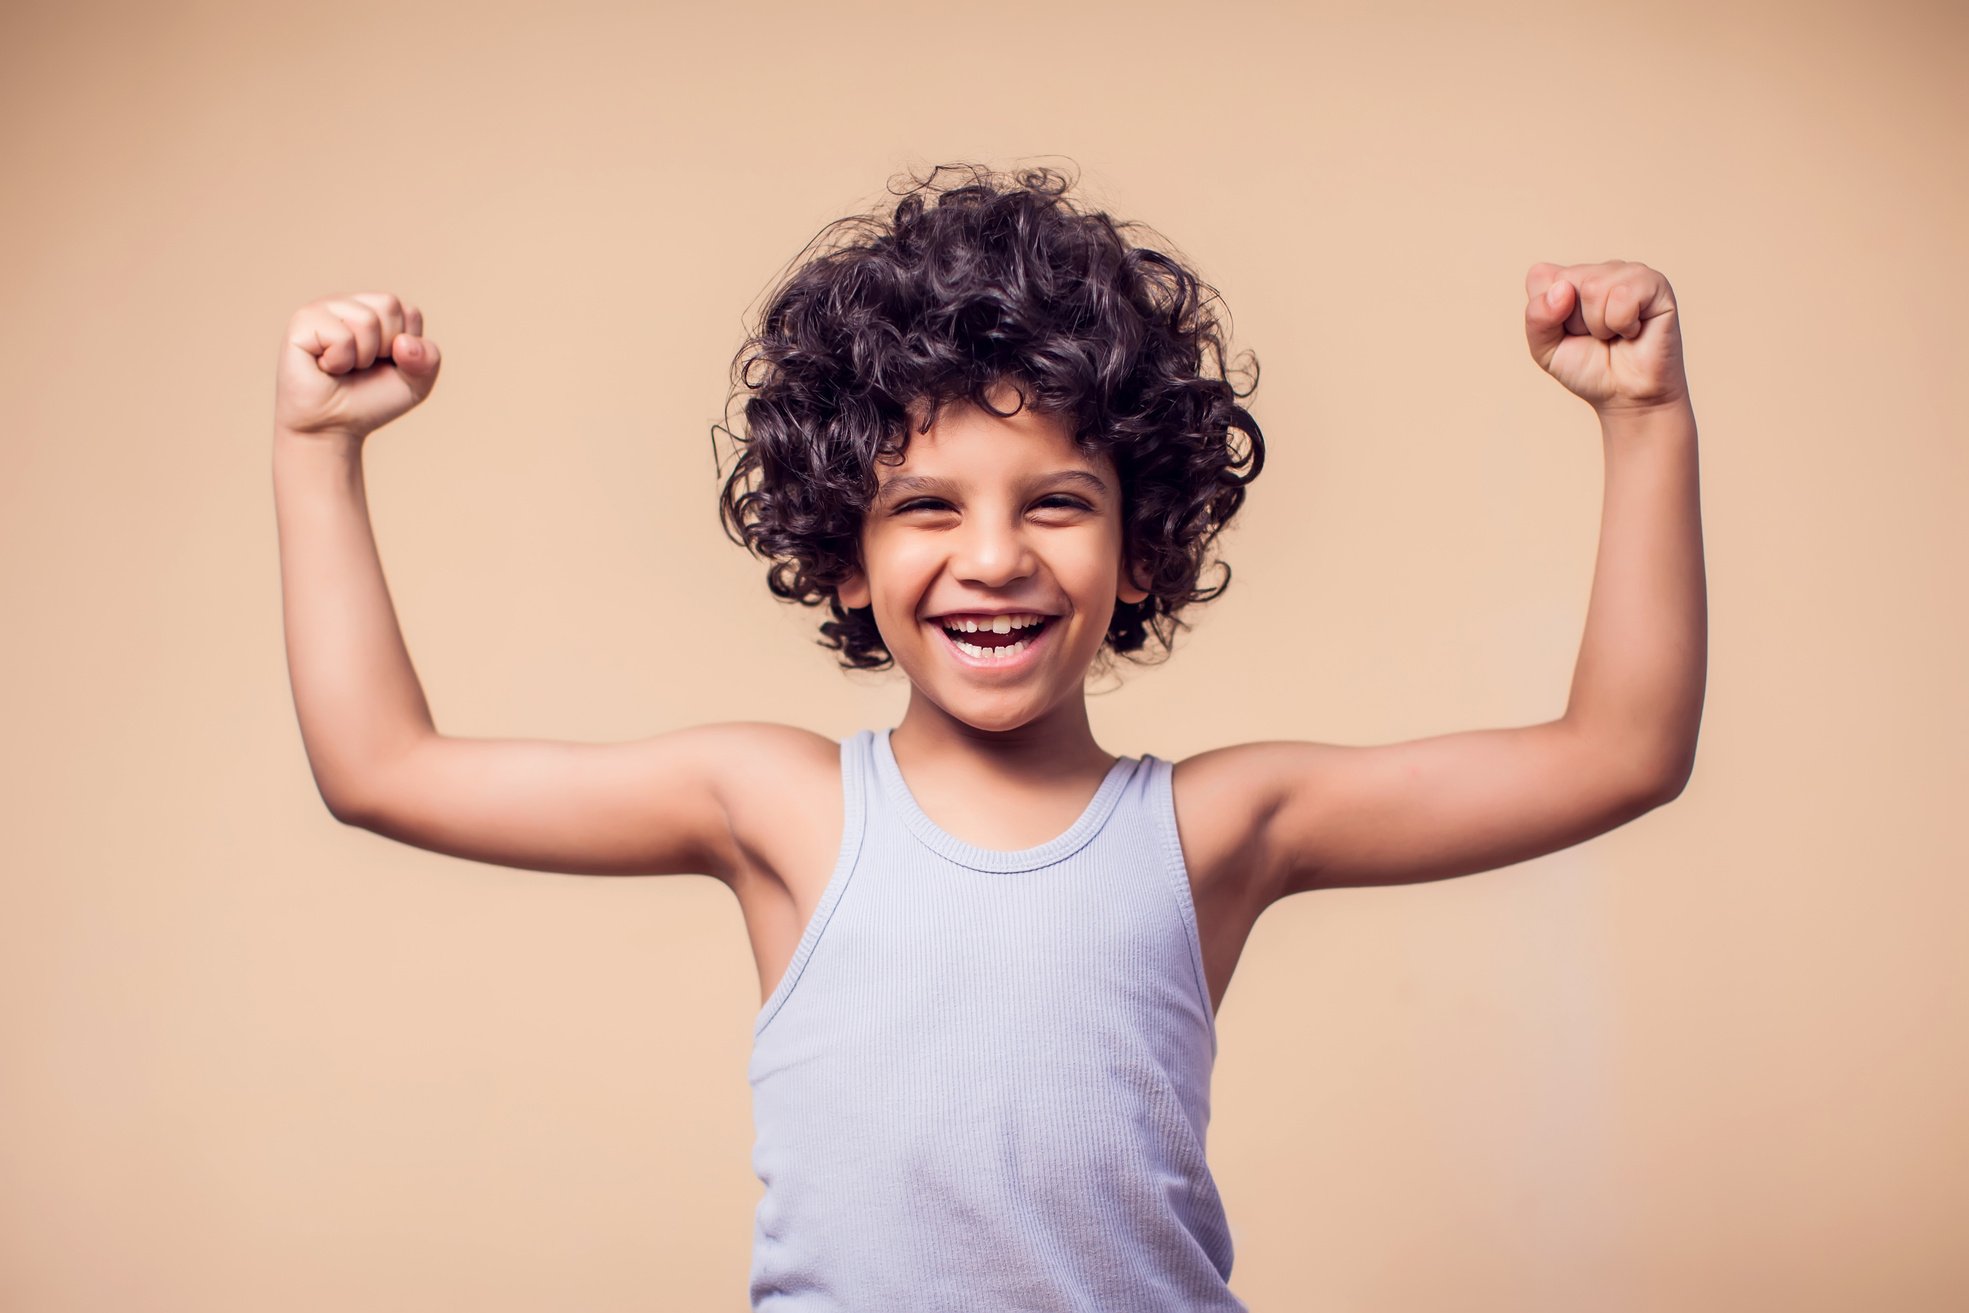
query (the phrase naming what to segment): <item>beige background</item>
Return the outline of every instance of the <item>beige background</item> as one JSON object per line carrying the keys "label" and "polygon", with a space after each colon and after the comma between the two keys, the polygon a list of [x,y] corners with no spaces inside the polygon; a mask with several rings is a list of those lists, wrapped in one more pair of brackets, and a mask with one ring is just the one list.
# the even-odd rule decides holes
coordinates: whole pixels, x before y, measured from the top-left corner
{"label": "beige background", "polygon": [[330,292],[387,288],[422,306],[447,363],[432,401],[369,443],[371,509],[403,627],[441,729],[463,735],[619,740],[717,719],[781,719],[839,737],[901,716],[901,678],[845,677],[717,527],[711,439],[744,314],[821,223],[878,199],[891,174],[943,160],[1074,163],[1090,198],[1162,231],[1220,288],[1260,365],[1270,462],[1226,548],[1236,579],[1164,666],[1092,702],[1104,746],[1171,757],[1254,737],[1366,743],[1551,718],[1564,708],[1593,566],[1603,470],[1594,416],[1531,362],[1522,337],[1523,273],[1533,261],[1643,260],[1676,287],[1701,438],[1711,617],[1708,707],[1695,779],[1677,803],[1579,848],[1476,878],[1294,898],[1260,921],[1223,1012],[1210,1147],[1238,1247],[1232,1286],[1259,1311],[1941,1311],[1969,1306],[1965,933],[1963,531],[1965,18],[1955,5],[1265,5],[269,6],[212,1],[115,7],[9,3],[0,13],[4,617],[6,865],[0,911],[0,1303],[12,1312],[742,1309],[754,1200],[745,1058],[758,987],[734,900],[710,879],[585,879],[469,864],[337,825],[314,794],[285,681],[268,448],[274,355],[288,314]]}

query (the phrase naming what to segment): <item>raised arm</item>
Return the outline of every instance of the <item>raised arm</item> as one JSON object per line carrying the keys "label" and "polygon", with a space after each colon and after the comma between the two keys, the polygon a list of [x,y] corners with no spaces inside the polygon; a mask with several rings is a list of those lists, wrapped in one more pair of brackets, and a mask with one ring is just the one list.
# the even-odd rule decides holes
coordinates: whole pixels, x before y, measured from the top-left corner
{"label": "raised arm", "polygon": [[1260,859],[1272,898],[1321,887],[1435,880],[1493,869],[1569,847],[1617,827],[1680,794],[1693,769],[1706,673],[1706,592],[1700,522],[1695,421],[1684,376],[1676,306],[1666,278],[1643,265],[1617,261],[1585,266],[1534,265],[1527,277],[1527,335],[1534,359],[1566,387],[1592,404],[1600,422],[1606,477],[1598,555],[1583,637],[1566,712],[1556,721],[1523,727],[1484,729],[1380,746],[1273,743],[1247,745],[1243,772],[1259,805]]}
{"label": "raised arm", "polygon": [[435,733],[429,709],[403,642],[374,542],[365,495],[362,455],[369,434],[424,400],[435,383],[440,354],[422,335],[422,313],[385,294],[360,293],[313,303],[296,312],[286,329],[277,374],[272,461],[286,651],[297,716],[317,787],[330,811],[346,821],[371,789],[376,763],[396,757],[417,741]]}
{"label": "raised arm", "polygon": [[728,879],[738,858],[727,814],[735,792],[805,732],[777,726],[745,724],[698,726],[635,742],[601,744],[455,738],[439,734],[403,641],[377,553],[364,494],[362,451],[369,433],[422,401],[434,384],[439,362],[436,346],[423,338],[420,312],[383,293],[319,301],[296,313],[284,338],[277,388],[273,468],[286,652],[303,742],[318,790],[335,818],[416,846],[491,863],[573,873],[700,873]]}

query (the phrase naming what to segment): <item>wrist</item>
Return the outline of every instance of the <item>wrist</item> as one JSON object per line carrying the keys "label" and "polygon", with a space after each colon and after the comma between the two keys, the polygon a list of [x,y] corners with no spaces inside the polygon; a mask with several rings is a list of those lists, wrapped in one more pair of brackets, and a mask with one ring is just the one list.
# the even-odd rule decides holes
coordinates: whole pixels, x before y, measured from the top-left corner
{"label": "wrist", "polygon": [[359,456],[367,434],[337,429],[313,430],[297,430],[276,423],[274,430],[274,443],[277,448],[312,451],[349,456]]}
{"label": "wrist", "polygon": [[1604,435],[1611,437],[1617,434],[1694,430],[1695,420],[1692,405],[1685,395],[1673,399],[1642,405],[1611,406],[1595,408]]}

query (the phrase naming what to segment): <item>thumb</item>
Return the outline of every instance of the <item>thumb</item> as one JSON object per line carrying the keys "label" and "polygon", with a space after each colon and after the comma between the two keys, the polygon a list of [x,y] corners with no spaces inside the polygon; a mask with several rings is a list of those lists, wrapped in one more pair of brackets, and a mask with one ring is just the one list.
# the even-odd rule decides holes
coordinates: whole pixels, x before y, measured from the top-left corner
{"label": "thumb", "polygon": [[1558,279],[1542,292],[1531,297],[1526,307],[1526,328],[1528,343],[1535,359],[1543,367],[1566,336],[1564,325],[1573,306],[1576,294],[1570,283]]}
{"label": "thumb", "polygon": [[441,364],[441,354],[435,342],[425,338],[404,333],[398,335],[392,346],[391,357],[397,368],[419,399],[430,392]]}

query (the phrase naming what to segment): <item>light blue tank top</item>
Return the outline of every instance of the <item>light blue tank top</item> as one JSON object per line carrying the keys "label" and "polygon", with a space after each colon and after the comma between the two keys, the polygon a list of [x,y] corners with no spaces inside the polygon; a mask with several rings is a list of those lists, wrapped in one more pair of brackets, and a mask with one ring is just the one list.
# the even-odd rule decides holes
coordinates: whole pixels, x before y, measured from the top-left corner
{"label": "light blue tank top", "polygon": [[1246,1309],[1228,1287],[1233,1245],[1204,1149],[1217,1038],[1172,800],[1172,763],[1151,755],[1119,758],[1078,820],[1052,841],[1016,852],[985,849],[945,833],[917,806],[898,769],[886,731],[865,730],[841,743],[845,821],[835,868],[784,976],[757,1016],[749,1072],[756,1128],[753,1167],[766,1189],[756,1211],[750,1290],[754,1310],[844,1313],[1213,1313]]}

